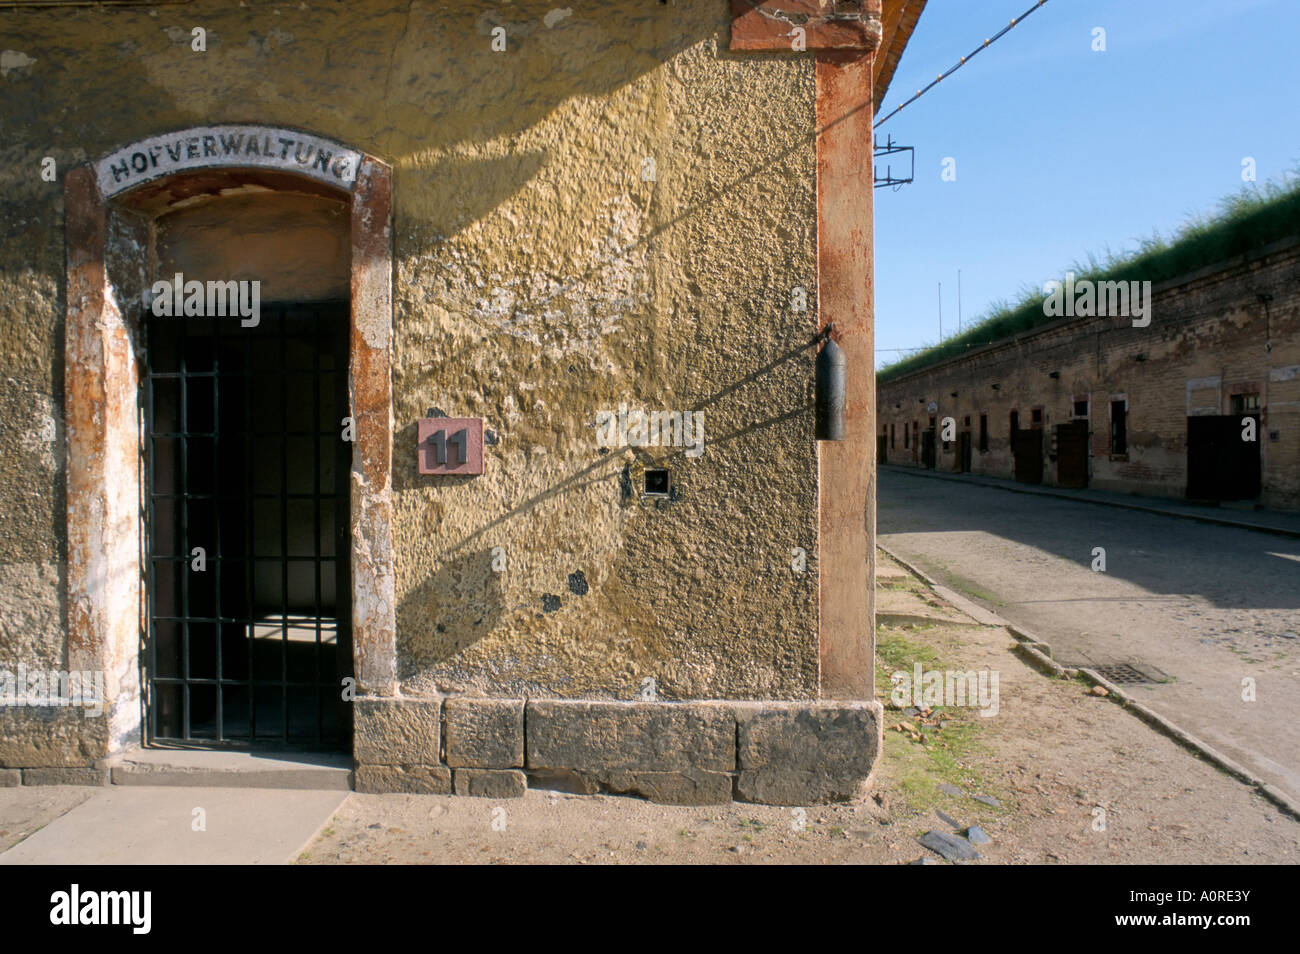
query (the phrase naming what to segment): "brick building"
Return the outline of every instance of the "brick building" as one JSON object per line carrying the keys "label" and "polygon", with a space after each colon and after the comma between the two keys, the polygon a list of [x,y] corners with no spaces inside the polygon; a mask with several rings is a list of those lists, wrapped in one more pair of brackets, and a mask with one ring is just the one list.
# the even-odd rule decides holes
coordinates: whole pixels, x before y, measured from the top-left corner
{"label": "brick building", "polygon": [[941,361],[913,360],[899,373],[882,372],[878,384],[878,459],[892,464],[998,476],[1027,482],[1213,501],[1253,501],[1272,508],[1300,509],[1300,236],[1290,234],[1232,259],[1214,262],[1152,286],[1148,325],[1126,316],[1062,318]]}
{"label": "brick building", "polygon": [[[132,3],[29,7],[0,2],[6,147],[0,256],[0,698],[0,781],[97,782],[137,746],[327,748],[351,755],[358,790],[514,795],[539,778],[668,800],[803,803],[854,796],[868,780],[880,742],[873,687],[872,236],[872,118],[925,0],[623,0],[567,7],[542,2]],[[816,441],[812,408],[819,332],[831,322],[849,368],[842,442]]]}

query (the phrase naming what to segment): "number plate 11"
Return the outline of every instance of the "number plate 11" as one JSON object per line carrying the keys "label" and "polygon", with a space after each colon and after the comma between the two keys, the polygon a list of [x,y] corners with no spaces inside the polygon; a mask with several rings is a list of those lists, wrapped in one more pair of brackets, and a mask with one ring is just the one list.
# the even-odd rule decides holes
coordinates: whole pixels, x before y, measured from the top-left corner
{"label": "number plate 11", "polygon": [[483,418],[449,418],[421,418],[417,420],[418,447],[417,451],[418,473],[430,475],[481,475],[483,471]]}

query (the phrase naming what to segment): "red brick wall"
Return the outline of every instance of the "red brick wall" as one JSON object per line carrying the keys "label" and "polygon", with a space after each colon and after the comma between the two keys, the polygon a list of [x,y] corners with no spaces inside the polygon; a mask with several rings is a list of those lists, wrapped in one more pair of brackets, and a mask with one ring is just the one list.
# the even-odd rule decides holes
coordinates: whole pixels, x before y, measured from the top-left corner
{"label": "red brick wall", "polygon": [[[972,416],[972,472],[1004,477],[1014,476],[1009,437],[1009,413],[1018,409],[1022,428],[1030,426],[1032,408],[1042,406],[1044,437],[1044,485],[1058,482],[1050,442],[1052,425],[1070,420],[1074,399],[1088,397],[1091,453],[1089,487],[1179,498],[1185,494],[1188,411],[1231,413],[1231,394],[1258,391],[1263,410],[1261,433],[1262,492],[1258,502],[1270,507],[1300,509],[1300,241],[1278,243],[1248,259],[1206,269],[1154,287],[1150,326],[1136,329],[1127,317],[1068,319],[880,386],[877,434],[895,424],[898,435],[887,459],[893,465],[920,466],[919,447],[902,448],[901,430],[918,420],[921,433],[928,427],[930,402],[938,404],[936,418],[954,417],[960,434],[965,415]],[[1127,399],[1127,455],[1110,455],[1110,399]],[[938,444],[936,468],[956,469],[958,443]],[[989,452],[978,452],[979,414],[989,415]],[[1272,294],[1267,325],[1272,350],[1265,348],[1265,307],[1257,300],[1260,293]]]}

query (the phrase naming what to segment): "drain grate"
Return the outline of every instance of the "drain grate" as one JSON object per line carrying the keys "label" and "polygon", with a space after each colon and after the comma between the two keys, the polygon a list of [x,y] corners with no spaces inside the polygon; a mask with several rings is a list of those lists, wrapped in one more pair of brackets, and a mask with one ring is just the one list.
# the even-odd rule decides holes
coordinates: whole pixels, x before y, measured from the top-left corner
{"label": "drain grate", "polygon": [[1094,665],[1090,667],[1098,674],[1114,684],[1123,685],[1144,685],[1155,684],[1167,681],[1168,677],[1151,667],[1145,666],[1140,667],[1129,663],[1115,663],[1117,664]]}

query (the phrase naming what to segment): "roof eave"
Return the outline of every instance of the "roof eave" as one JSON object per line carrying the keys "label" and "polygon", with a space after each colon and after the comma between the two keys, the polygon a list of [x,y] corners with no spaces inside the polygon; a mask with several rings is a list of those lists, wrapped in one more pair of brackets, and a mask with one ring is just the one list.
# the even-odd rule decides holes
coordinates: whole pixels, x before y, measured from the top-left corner
{"label": "roof eave", "polygon": [[883,31],[881,44],[875,59],[873,99],[877,107],[882,103],[901,57],[926,4],[926,0],[885,0],[882,22]]}

